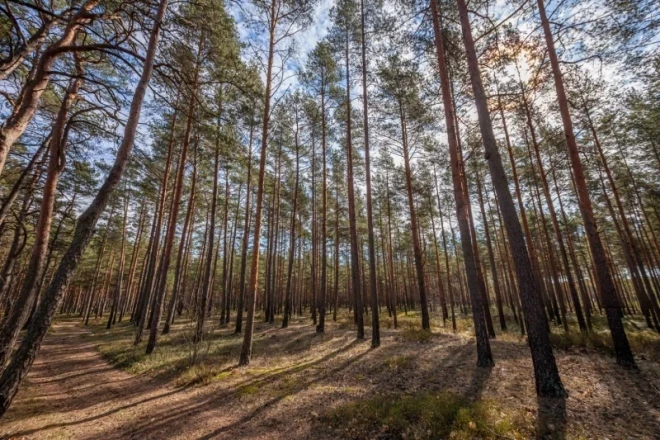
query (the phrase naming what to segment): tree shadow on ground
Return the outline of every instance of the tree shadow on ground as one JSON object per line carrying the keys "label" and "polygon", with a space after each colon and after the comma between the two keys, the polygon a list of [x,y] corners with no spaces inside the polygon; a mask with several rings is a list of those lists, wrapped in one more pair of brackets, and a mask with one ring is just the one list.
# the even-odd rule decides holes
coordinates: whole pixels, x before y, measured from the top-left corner
{"label": "tree shadow on ground", "polygon": [[58,428],[72,426],[83,424],[88,422],[100,420],[126,409],[132,408],[145,403],[159,399],[164,399],[181,391],[177,389],[174,389],[143,399],[120,406],[96,415],[70,422],[55,423],[39,427],[39,428],[18,431],[11,434],[10,438],[16,437],[19,438],[55,428]]}
{"label": "tree shadow on ground", "polygon": [[[231,414],[230,405],[243,404],[243,399],[259,392],[269,395],[265,402],[259,404],[248,414],[228,423],[201,438],[210,438],[221,434],[246,423],[262,414],[284,399],[308,388],[314,384],[343,369],[370,352],[366,351],[343,362],[338,366],[329,371],[323,370],[316,373],[311,372],[314,368],[340,356],[363,342],[355,340],[350,343],[332,352],[314,360],[289,367],[278,369],[274,372],[262,374],[235,384],[221,392],[217,390],[205,390],[180,405],[168,407],[167,412],[156,416],[154,420],[134,424],[129,431],[130,435],[145,438],[156,436],[165,432],[172,436],[179,430],[184,430],[189,419],[209,411],[222,411],[226,409],[225,414]],[[292,375],[304,373],[304,379],[298,380],[294,383],[287,381]],[[277,384],[284,385],[277,388]]]}

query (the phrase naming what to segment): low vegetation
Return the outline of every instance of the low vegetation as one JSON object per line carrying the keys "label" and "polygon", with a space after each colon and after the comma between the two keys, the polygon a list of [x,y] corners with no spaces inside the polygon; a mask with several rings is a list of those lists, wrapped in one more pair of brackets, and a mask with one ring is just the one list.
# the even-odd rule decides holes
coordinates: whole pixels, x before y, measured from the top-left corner
{"label": "low vegetation", "polygon": [[500,406],[494,401],[485,399],[473,402],[464,397],[445,392],[422,392],[413,394],[388,394],[356,400],[339,406],[328,412],[322,420],[337,431],[338,435],[347,438],[386,438],[427,440],[446,438],[459,440],[480,439],[489,439],[496,437],[524,439],[533,434],[533,425],[521,418],[513,419],[503,413]]}

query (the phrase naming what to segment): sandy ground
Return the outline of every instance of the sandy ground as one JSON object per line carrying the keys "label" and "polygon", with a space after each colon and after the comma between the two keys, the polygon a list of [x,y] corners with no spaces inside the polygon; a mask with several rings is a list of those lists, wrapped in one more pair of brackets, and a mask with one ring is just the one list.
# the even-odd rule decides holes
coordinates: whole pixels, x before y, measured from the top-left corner
{"label": "sandy ground", "polygon": [[135,376],[110,366],[96,350],[93,338],[83,337],[88,331],[72,321],[59,322],[47,337],[36,361],[10,409],[0,423],[0,438],[57,439],[335,439],[339,434],[318,420],[332,406],[363,397],[381,393],[414,392],[424,390],[444,390],[474,398],[494,399],[506,409],[528,418],[538,425],[541,438],[628,439],[660,439],[660,369],[656,362],[640,360],[640,371],[630,372],[618,368],[612,358],[597,353],[557,352],[560,373],[570,396],[564,401],[540,400],[535,397],[529,350],[524,343],[496,340],[492,344],[496,365],[492,370],[476,369],[474,342],[451,334],[435,336],[427,344],[401,338],[401,331],[383,330],[382,348],[371,350],[368,342],[356,342],[352,330],[334,327],[323,336],[314,336],[312,326],[301,336],[300,329],[286,330],[260,324],[256,337],[269,338],[267,346],[288,353],[296,362],[280,367],[268,366],[266,356],[256,356],[249,372],[228,367],[229,379],[205,385],[184,388],[172,386],[161,378]]}

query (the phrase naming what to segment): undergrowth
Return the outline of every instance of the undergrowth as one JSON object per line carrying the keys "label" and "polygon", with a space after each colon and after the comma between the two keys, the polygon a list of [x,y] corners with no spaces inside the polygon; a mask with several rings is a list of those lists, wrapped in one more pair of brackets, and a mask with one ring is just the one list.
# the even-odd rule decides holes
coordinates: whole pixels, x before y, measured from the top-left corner
{"label": "undergrowth", "polygon": [[157,349],[150,355],[145,355],[145,341],[134,346],[135,327],[128,323],[120,323],[110,331],[100,326],[92,326],[92,333],[88,337],[93,338],[101,355],[111,364],[132,374],[158,376],[173,381],[175,385],[184,386],[208,383],[226,378],[227,366],[223,359],[233,355],[234,351],[238,350],[240,338],[215,335],[209,332],[202,343],[196,346],[192,342],[192,331],[184,323],[165,336],[160,334]]}
{"label": "undergrowth", "polygon": [[498,404],[491,400],[470,401],[464,397],[445,392],[421,392],[414,394],[392,394],[366,398],[340,405],[321,416],[321,421],[336,430],[339,437],[352,439],[367,438],[416,439],[454,439],[458,440],[479,439],[488,439],[498,437],[517,439],[527,438],[532,431],[527,420],[511,417],[504,414]]}

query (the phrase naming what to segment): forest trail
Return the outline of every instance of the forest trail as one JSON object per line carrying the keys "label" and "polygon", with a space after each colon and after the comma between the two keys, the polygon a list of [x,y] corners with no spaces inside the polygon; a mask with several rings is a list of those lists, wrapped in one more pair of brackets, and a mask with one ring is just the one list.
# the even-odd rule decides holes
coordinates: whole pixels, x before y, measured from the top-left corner
{"label": "forest trail", "polygon": [[152,417],[156,408],[164,409],[167,404],[180,398],[183,390],[171,388],[127,373],[113,367],[104,360],[96,349],[93,341],[82,336],[89,332],[74,321],[64,321],[58,323],[51,329],[31,370],[11,409],[7,414],[0,430],[0,438],[130,438],[131,421],[138,421]]}
{"label": "forest trail", "polygon": [[[263,323],[256,326],[256,338],[263,341],[262,350],[273,350],[296,359],[296,363],[266,364],[274,353],[255,358],[248,369],[225,368],[222,380],[201,386],[175,387],[165,380],[146,375],[133,375],[113,367],[96,351],[97,340],[75,320],[59,321],[48,335],[32,370],[0,427],[0,438],[5,439],[211,439],[336,439],[339,435],[322,422],[324,414],[332,407],[383,393],[401,395],[440,391],[497,402],[511,414],[537,430],[550,425],[551,431],[538,438],[658,438],[660,427],[657,381],[658,364],[651,361],[640,361],[641,371],[630,373],[618,368],[610,357],[592,352],[557,352],[557,360],[570,397],[564,401],[542,401],[535,397],[527,344],[499,339],[492,342],[497,365],[491,370],[474,368],[474,340],[454,335],[436,334],[427,342],[410,341],[400,330],[384,329],[383,347],[370,351],[368,341],[356,342],[353,332],[333,324],[325,336],[314,335],[308,325],[283,330]],[[221,333],[218,338],[233,338],[229,333]]]}

